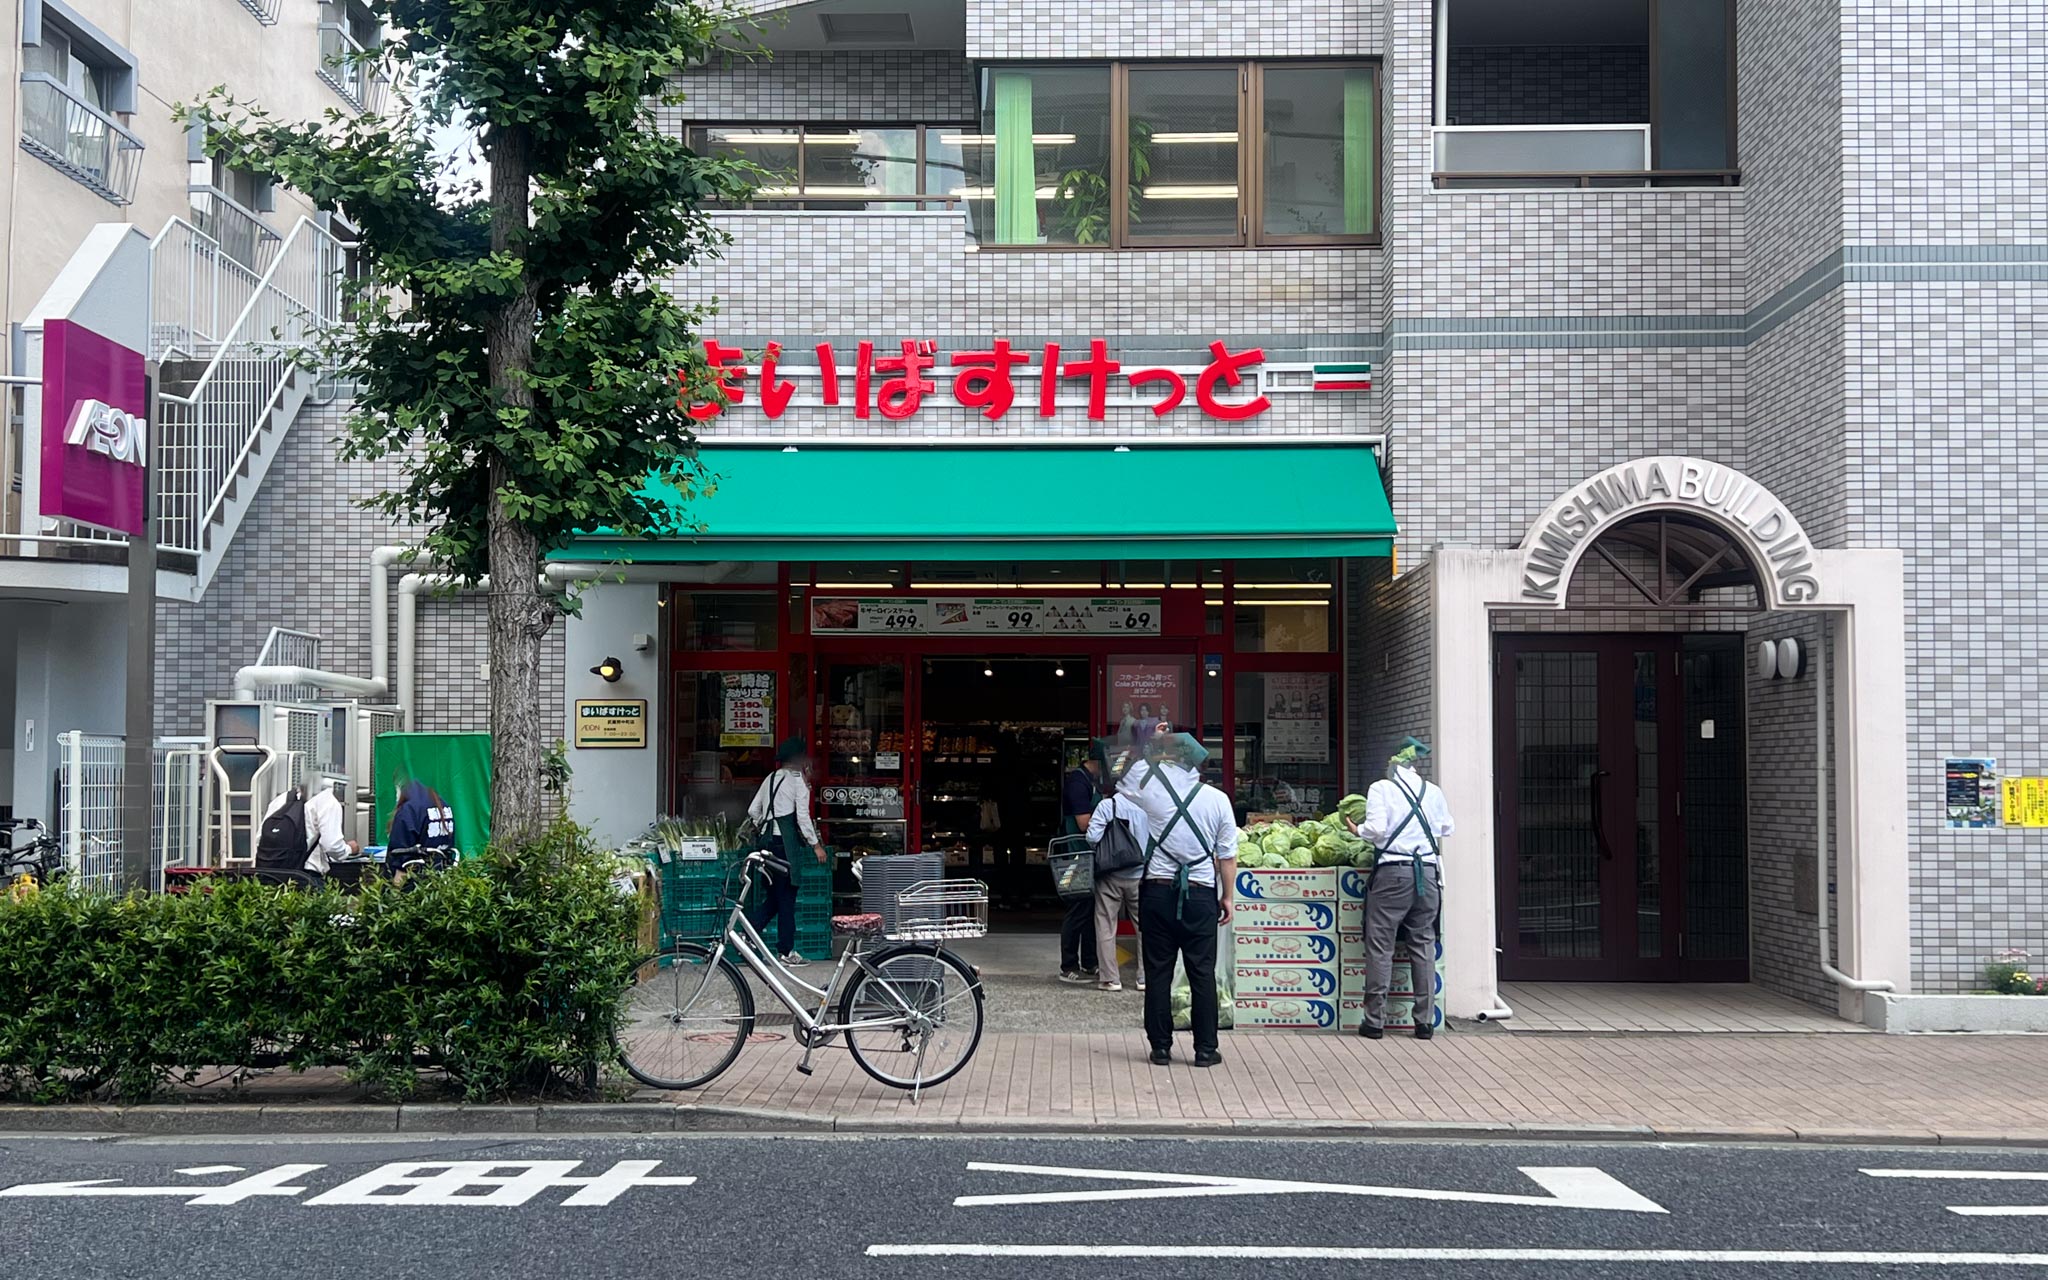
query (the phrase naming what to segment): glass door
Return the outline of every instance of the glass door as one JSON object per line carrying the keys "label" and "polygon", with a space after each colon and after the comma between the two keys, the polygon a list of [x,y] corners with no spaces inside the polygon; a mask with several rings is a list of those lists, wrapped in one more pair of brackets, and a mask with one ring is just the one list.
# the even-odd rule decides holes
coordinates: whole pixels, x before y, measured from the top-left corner
{"label": "glass door", "polygon": [[872,854],[910,853],[909,833],[915,829],[915,776],[917,752],[907,738],[908,727],[915,724],[905,658],[896,654],[819,657],[815,700],[819,711],[813,747],[820,764],[819,815],[825,840],[849,859]]}
{"label": "glass door", "polygon": [[783,691],[775,671],[759,670],[678,670],[673,673],[671,712],[674,760],[672,811],[688,819],[722,818],[736,826],[746,818],[746,810],[762,780],[773,770],[779,707]]}

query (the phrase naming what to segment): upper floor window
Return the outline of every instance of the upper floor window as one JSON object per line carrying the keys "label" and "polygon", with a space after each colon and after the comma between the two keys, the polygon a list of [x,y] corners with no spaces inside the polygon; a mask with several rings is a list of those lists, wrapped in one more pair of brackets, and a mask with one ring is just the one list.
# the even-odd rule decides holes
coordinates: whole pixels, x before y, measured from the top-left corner
{"label": "upper floor window", "polygon": [[1568,7],[1533,6],[1501,0],[1441,0],[1436,34],[1439,72],[1434,167],[1438,187],[1626,187],[1733,184],[1737,181],[1734,115],[1734,0],[1584,0]]}
{"label": "upper floor window", "polygon": [[24,5],[21,146],[114,203],[125,204],[132,198],[144,145],[117,117],[134,112],[136,60],[65,6],[42,0],[30,0]]}
{"label": "upper floor window", "polygon": [[383,42],[382,22],[359,0],[320,0],[320,76],[330,87],[361,111],[380,111],[388,82],[382,70],[364,57],[375,52]]}
{"label": "upper floor window", "polygon": [[1371,63],[1297,63],[1073,64],[991,67],[983,72],[980,131],[968,139],[966,196],[974,236],[984,246],[1148,247],[1361,244],[1377,241],[1377,67]]}
{"label": "upper floor window", "polygon": [[211,238],[235,261],[257,272],[267,267],[282,239],[261,215],[275,208],[273,185],[267,177],[226,164],[220,157],[201,155],[194,159],[189,191],[193,222],[198,229]]}
{"label": "upper floor window", "polygon": [[756,208],[863,209],[942,207],[956,197],[965,180],[960,156],[964,129],[956,125],[823,124],[748,124],[693,126],[685,132],[688,145],[700,154],[748,160],[763,172],[750,204]]}

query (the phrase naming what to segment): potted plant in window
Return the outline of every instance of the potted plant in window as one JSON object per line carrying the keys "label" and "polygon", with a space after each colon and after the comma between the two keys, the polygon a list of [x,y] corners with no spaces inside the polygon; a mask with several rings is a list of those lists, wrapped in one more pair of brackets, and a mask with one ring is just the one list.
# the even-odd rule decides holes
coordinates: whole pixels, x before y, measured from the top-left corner
{"label": "potted plant in window", "polygon": [[[1055,202],[1050,229],[1056,238],[1078,245],[1096,245],[1109,243],[1112,205],[1111,185],[1106,158],[1100,166],[1071,168],[1061,175],[1055,187]],[[1139,222],[1139,194],[1143,183],[1149,180],[1152,127],[1147,122],[1134,120],[1130,123],[1128,157],[1128,222],[1134,225]]]}

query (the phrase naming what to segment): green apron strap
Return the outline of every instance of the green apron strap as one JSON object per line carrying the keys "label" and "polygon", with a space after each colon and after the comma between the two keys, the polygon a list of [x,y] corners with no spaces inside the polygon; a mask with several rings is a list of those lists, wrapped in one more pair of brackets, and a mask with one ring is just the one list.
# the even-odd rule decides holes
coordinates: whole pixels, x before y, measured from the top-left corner
{"label": "green apron strap", "polygon": [[[1149,838],[1146,853],[1148,864],[1151,857],[1163,844],[1165,836],[1184,820],[1191,831],[1200,838],[1189,809],[1192,797],[1183,799],[1155,766],[1148,774],[1145,785],[1157,780],[1173,802],[1174,812],[1162,829]],[[1177,898],[1176,918],[1185,923],[1185,905],[1193,863],[1183,863],[1176,859],[1177,868],[1175,882]]]}
{"label": "green apron strap", "polygon": [[794,810],[787,814],[777,815],[775,810],[782,770],[778,769],[769,779],[769,826],[783,841],[782,856],[792,863],[792,875],[796,850],[804,844]]}

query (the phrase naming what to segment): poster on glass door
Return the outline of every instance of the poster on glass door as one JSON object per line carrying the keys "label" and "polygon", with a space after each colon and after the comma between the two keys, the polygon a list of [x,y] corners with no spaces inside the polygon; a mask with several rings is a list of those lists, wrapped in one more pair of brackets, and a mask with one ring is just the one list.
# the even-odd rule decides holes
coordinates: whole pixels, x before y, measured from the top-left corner
{"label": "poster on glass door", "polygon": [[723,748],[761,748],[774,746],[773,675],[766,672],[730,672],[722,676],[722,718],[719,745]]}
{"label": "poster on glass door", "polygon": [[1330,760],[1330,676],[1326,673],[1266,674],[1263,679],[1265,703],[1264,734],[1264,756],[1268,763],[1324,764]]}
{"label": "poster on glass door", "polygon": [[1185,694],[1186,667],[1183,663],[1111,661],[1108,667],[1110,706],[1116,746],[1142,748],[1163,725],[1179,729],[1188,704]]}

